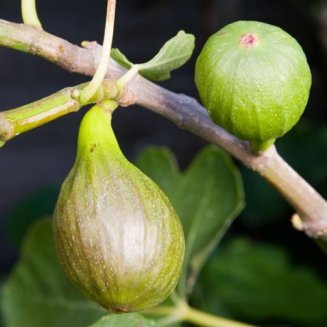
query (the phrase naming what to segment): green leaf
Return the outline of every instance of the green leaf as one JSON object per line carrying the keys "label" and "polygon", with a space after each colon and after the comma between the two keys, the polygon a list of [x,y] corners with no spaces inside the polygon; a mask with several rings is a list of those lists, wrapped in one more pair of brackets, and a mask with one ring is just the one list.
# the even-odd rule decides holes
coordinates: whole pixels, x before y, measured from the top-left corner
{"label": "green leaf", "polygon": [[[158,81],[169,79],[172,71],[179,68],[189,60],[193,52],[195,45],[195,39],[193,35],[180,30],[176,36],[165,43],[156,56],[146,63],[138,64],[139,72],[141,75],[148,79]],[[110,56],[119,64],[126,68],[130,68],[134,65],[128,60],[126,56],[117,49],[113,49]]]}
{"label": "green leaf", "polygon": [[136,165],[144,172],[156,182],[167,195],[169,198],[174,190],[175,182],[178,182],[178,178],[180,177],[180,173],[177,161],[170,149],[163,147],[149,147],[139,155],[136,161]]}
{"label": "green leaf", "polygon": [[241,215],[241,220],[247,227],[256,228],[273,222],[280,218],[291,214],[288,203],[282,197],[279,192],[254,172],[249,170],[245,167],[241,167],[241,171],[243,179],[245,192],[247,201],[247,205]]}
{"label": "green leaf", "polygon": [[94,303],[87,300],[75,289],[67,279],[57,261],[56,257],[54,244],[52,236],[51,223],[49,219],[45,219],[36,222],[29,231],[23,243],[23,245],[21,257],[3,288],[1,292],[3,314],[6,326],[15,327],[64,327],[69,326],[80,327],[84,327],[95,321],[104,315],[105,311]]}
{"label": "green leaf", "polygon": [[213,250],[232,222],[244,206],[244,197],[241,179],[238,171],[229,156],[221,150],[212,146],[208,146],[199,153],[183,174],[178,169],[172,154],[168,150],[150,149],[144,152],[137,160],[137,165],[162,188],[170,199],[180,218],[184,228],[186,243],[185,265],[179,288],[180,295],[186,295],[186,289],[190,292],[198,274],[208,256]]}
{"label": "green leaf", "polygon": [[134,64],[127,59],[127,58],[119,49],[115,48],[111,50],[111,55],[112,59],[113,59],[119,64],[127,69],[132,67],[133,65]]}
{"label": "green leaf", "polygon": [[112,315],[106,316],[101,319],[96,323],[90,326],[91,327],[145,327],[160,327],[161,325],[157,322],[153,320],[149,320],[141,316],[142,315],[131,313],[133,314]]}
{"label": "green leaf", "polygon": [[[326,149],[327,137],[327,126],[323,123],[319,123],[303,119],[302,119],[300,123],[296,125],[296,128],[289,133],[277,143],[278,149],[287,162],[307,180],[319,191],[321,192],[323,196],[327,196],[327,153]],[[299,150],[299,144],[301,149]]]}
{"label": "green leaf", "polygon": [[[200,280],[201,293],[204,304],[202,309],[218,314],[226,314],[233,318],[263,325],[272,321],[283,323],[287,322],[293,326],[323,327],[327,325],[327,313],[326,309],[327,299],[327,283],[318,277],[313,270],[292,264],[286,253],[282,248],[272,245],[250,241],[242,238],[238,238],[231,241],[207,263]],[[199,298],[193,300],[199,303]]]}
{"label": "green leaf", "polygon": [[0,327],[4,327],[5,326],[4,324],[3,313],[1,309],[2,298],[2,294],[1,292],[3,285],[3,279],[1,279],[0,282]]}
{"label": "green leaf", "polygon": [[49,186],[38,190],[29,195],[25,198],[15,203],[14,208],[9,212],[8,217],[8,226],[7,224],[8,233],[13,244],[20,248],[21,243],[29,227],[39,218],[44,216],[51,215],[53,211],[59,192],[59,188]]}
{"label": "green leaf", "polygon": [[170,78],[170,72],[180,67],[186,63],[190,58],[193,52],[195,45],[195,40],[194,36],[183,31],[179,31],[177,35],[165,43],[158,53],[154,58],[147,62],[140,65],[140,73],[145,77],[152,80],[165,80]]}

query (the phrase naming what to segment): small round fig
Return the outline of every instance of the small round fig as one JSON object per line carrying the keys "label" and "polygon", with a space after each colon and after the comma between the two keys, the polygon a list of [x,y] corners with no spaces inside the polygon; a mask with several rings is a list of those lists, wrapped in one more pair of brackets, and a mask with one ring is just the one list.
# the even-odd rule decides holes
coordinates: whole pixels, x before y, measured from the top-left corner
{"label": "small round fig", "polygon": [[111,113],[98,106],[94,106],[85,116],[80,127],[78,142],[77,158],[73,167],[62,186],[54,214],[54,235],[59,259],[66,273],[73,283],[89,297],[110,311],[119,312],[137,311],[152,307],[160,303],[174,290],[181,272],[184,254],[184,239],[182,227],[178,217],[166,196],[156,184],[125,158],[120,149],[111,126]]}
{"label": "small round fig", "polygon": [[256,151],[264,150],[274,143],[275,139],[283,135],[293,127],[302,115],[308,100],[311,83],[311,73],[304,52],[296,40],[280,28],[268,24],[252,21],[240,21],[228,25],[210,37],[206,43],[196,62],[195,75],[195,82],[201,99],[213,121],[241,139],[250,141],[252,148]]}

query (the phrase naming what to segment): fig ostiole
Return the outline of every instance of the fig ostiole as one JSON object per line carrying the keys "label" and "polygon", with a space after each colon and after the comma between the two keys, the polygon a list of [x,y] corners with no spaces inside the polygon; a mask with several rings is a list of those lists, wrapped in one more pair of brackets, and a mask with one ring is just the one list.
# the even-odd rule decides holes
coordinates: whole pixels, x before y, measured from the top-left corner
{"label": "fig ostiole", "polygon": [[201,99],[213,121],[241,139],[248,140],[255,152],[263,151],[273,144],[276,138],[281,137],[295,125],[301,116],[307,104],[311,83],[311,73],[304,52],[296,40],[280,28],[268,24],[252,21],[239,21],[226,26],[210,37],[204,46],[197,60],[195,70],[195,82]]}
{"label": "fig ostiole", "polygon": [[[185,247],[182,227],[178,217],[166,196],[156,184],[126,159],[121,151],[111,126],[111,110],[104,110],[103,106],[95,105],[84,117],[80,126],[76,161],[61,189],[54,213],[54,235],[58,256],[64,270],[72,282],[86,295],[108,310],[115,312],[127,312],[143,310],[155,306],[164,300],[176,287],[182,268]],[[108,101],[107,108],[114,108],[115,104]]]}

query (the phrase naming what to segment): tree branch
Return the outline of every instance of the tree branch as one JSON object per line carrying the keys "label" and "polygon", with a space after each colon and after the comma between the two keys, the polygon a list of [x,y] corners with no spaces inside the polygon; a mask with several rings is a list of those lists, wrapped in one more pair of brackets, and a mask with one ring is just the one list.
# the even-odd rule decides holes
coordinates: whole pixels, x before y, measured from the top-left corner
{"label": "tree branch", "polygon": [[[20,134],[40,126],[56,119],[70,113],[78,111],[83,106],[80,102],[80,94],[89,83],[84,83],[73,87],[69,87],[59,91],[49,96],[26,105],[13,109],[2,112],[0,112],[0,141],[5,142]],[[119,92],[115,84],[109,80],[104,80],[96,92],[84,105],[99,102],[105,99],[112,98],[119,98]]]}
{"label": "tree branch", "polygon": [[[257,172],[276,188],[289,202],[301,217],[301,223],[296,226],[306,232],[309,236],[326,243],[327,239],[327,202],[302,178],[281,158],[273,146],[265,152],[259,155],[252,154],[248,143],[239,140],[212,122],[204,108],[194,99],[185,95],[173,93],[137,75],[128,85],[125,93],[120,100],[121,105],[137,104],[149,109],[165,117],[181,128],[187,130],[224,149],[252,170]],[[91,76],[95,73],[101,49],[96,43],[89,42],[85,48],[81,48],[55,36],[30,26],[12,23],[0,20],[0,45],[4,46],[39,56],[56,64],[69,71]],[[112,79],[118,79],[125,73],[124,69],[111,60],[107,75]],[[8,132],[8,124],[0,117],[0,129]]]}

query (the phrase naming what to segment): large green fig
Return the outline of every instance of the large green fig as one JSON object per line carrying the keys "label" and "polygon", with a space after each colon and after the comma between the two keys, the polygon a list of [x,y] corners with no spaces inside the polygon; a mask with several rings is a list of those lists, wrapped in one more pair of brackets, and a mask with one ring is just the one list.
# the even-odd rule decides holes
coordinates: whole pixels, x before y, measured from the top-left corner
{"label": "large green fig", "polygon": [[[120,149],[111,126],[111,113],[98,106],[94,106],[83,118],[79,131],[77,157],[74,165],[62,186],[54,214],[54,235],[59,259],[70,280],[87,295],[108,310],[116,312],[124,312],[137,311],[152,307],[160,303],[174,290],[181,272],[184,254],[184,239],[182,227],[178,217],[168,199],[158,186],[125,158]],[[113,102],[109,101],[106,106],[111,107]]]}
{"label": "large green fig", "polygon": [[308,100],[311,83],[311,73],[304,53],[301,47],[294,38],[279,28],[268,24],[252,21],[239,21],[226,26],[210,37],[199,56],[196,63],[195,74],[195,82],[202,101],[214,121],[230,132],[242,139],[250,141],[253,149],[257,151],[264,150],[268,147],[279,137],[283,135],[293,127],[303,113]]}

